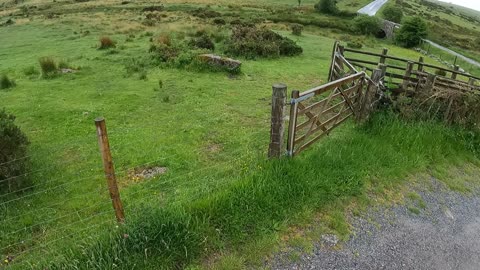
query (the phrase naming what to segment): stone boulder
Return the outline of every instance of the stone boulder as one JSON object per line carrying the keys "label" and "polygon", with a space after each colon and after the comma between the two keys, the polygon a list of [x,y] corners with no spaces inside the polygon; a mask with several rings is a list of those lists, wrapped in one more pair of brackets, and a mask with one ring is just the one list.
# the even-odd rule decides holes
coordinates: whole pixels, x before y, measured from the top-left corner
{"label": "stone boulder", "polygon": [[240,70],[241,66],[241,61],[212,54],[203,54],[198,56],[200,61],[209,65],[215,68],[232,72],[236,72]]}

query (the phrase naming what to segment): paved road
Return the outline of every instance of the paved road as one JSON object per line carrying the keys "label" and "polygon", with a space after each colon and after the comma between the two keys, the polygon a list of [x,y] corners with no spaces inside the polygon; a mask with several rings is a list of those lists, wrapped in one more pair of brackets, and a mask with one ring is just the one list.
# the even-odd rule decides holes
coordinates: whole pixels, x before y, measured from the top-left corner
{"label": "paved road", "polygon": [[423,40],[426,42],[430,44],[435,47],[447,52],[473,65],[480,67],[480,63],[472,59],[458,53],[454,51],[440,45],[429,40]]}
{"label": "paved road", "polygon": [[357,13],[369,15],[370,16],[374,16],[382,6],[388,2],[388,0],[375,0],[366,6],[362,8]]}
{"label": "paved road", "polygon": [[[425,203],[425,210],[418,206],[418,200],[408,201],[406,206],[402,205],[391,208],[373,209],[362,217],[358,217],[353,220],[354,231],[350,240],[344,243],[332,244],[331,237],[324,237],[316,244],[312,253],[303,253],[295,263],[290,260],[292,252],[285,252],[277,255],[269,265],[273,270],[302,269],[370,270],[383,269],[394,270],[399,269],[440,270],[480,270],[480,200],[479,193],[468,195],[445,190],[437,181],[433,180],[433,188],[429,191],[418,191]],[[411,209],[413,204],[421,211],[416,215]]]}

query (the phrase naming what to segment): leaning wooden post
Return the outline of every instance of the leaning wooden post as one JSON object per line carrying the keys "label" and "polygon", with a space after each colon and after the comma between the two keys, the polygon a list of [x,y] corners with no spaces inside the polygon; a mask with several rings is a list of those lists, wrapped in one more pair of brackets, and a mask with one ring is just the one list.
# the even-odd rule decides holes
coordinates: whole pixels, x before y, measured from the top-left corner
{"label": "leaning wooden post", "polygon": [[287,91],[287,86],[283,84],[276,84],[272,86],[272,101],[271,122],[270,141],[268,155],[269,158],[278,158],[281,156],[282,152],[284,133],[284,119],[286,103]]}
{"label": "leaning wooden post", "polygon": [[476,80],[473,78],[469,78],[468,85],[469,85],[471,90],[474,90],[475,86],[475,84]]}
{"label": "leaning wooden post", "polygon": [[407,90],[408,87],[410,82],[410,77],[413,69],[414,63],[410,61],[407,64],[407,66],[405,74],[403,80],[402,88],[405,90]]}
{"label": "leaning wooden post", "polygon": [[382,53],[382,57],[381,55],[379,63],[384,64],[385,64],[386,60],[386,57],[388,53],[388,49],[387,48],[383,48]]}
{"label": "leaning wooden post", "polygon": [[362,102],[359,121],[364,121],[368,118],[371,111],[373,105],[372,101],[376,94],[380,91],[379,86],[380,81],[381,81],[384,74],[382,70],[377,68],[373,70],[371,78],[371,81],[368,82],[367,88],[363,98],[363,102]]}
{"label": "leaning wooden post", "polygon": [[123,223],[125,219],[123,207],[121,200],[120,195],[117,184],[109,143],[105,122],[104,117],[99,118],[95,119],[95,123],[97,131],[98,141],[103,161],[105,176],[107,181],[109,192],[112,202],[116,217],[118,222]]}
{"label": "leaning wooden post", "polygon": [[454,70],[455,72],[452,72],[452,74],[451,78],[455,80],[456,80],[457,76],[457,73],[456,72],[458,72],[460,68],[458,65],[455,65]]}
{"label": "leaning wooden post", "polygon": [[290,114],[289,121],[288,137],[287,142],[287,154],[292,157],[294,156],[295,141],[296,129],[297,118],[298,102],[295,100],[299,98],[299,96],[300,92],[296,90],[292,91],[291,98]]}
{"label": "leaning wooden post", "polygon": [[328,79],[329,81],[333,81],[333,75],[336,59],[336,55],[338,48],[339,42],[337,41],[335,41],[332,52],[331,58],[332,60],[329,72],[329,76]]}
{"label": "leaning wooden post", "polygon": [[433,90],[435,86],[436,76],[435,74],[428,74],[424,89],[422,89],[426,92],[429,92]]}
{"label": "leaning wooden post", "polygon": [[424,57],[420,56],[422,57],[419,57],[418,71],[423,72],[424,64]]}

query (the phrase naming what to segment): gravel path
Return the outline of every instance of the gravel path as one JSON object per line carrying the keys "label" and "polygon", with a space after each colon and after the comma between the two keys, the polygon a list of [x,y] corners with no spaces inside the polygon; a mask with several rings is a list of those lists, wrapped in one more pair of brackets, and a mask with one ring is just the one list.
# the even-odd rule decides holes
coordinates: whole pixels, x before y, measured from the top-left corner
{"label": "gravel path", "polygon": [[333,248],[328,246],[328,237],[322,237],[323,241],[316,243],[312,254],[304,254],[295,262],[289,262],[288,253],[279,254],[268,264],[271,269],[429,269],[441,270],[454,269],[475,270],[480,269],[480,193],[463,194],[447,190],[433,178],[432,180],[433,188],[428,191],[421,191],[417,192],[423,199],[406,199],[405,205],[401,205],[390,208],[371,210],[361,217],[353,218],[352,224],[354,229],[350,240]]}
{"label": "gravel path", "polygon": [[381,8],[384,5],[389,1],[387,0],[376,0],[372,2],[359,10],[358,9],[358,13],[363,14],[365,14],[369,16],[375,16],[375,15]]}

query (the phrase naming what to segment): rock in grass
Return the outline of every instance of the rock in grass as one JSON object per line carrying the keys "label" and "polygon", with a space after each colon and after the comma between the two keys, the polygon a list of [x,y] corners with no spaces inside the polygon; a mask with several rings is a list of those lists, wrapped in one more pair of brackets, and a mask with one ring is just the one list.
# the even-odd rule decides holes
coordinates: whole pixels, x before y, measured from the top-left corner
{"label": "rock in grass", "polygon": [[202,62],[207,64],[212,67],[229,71],[236,71],[240,70],[242,62],[234,59],[228,58],[227,58],[212,54],[201,54],[203,55],[199,55],[199,60]]}

